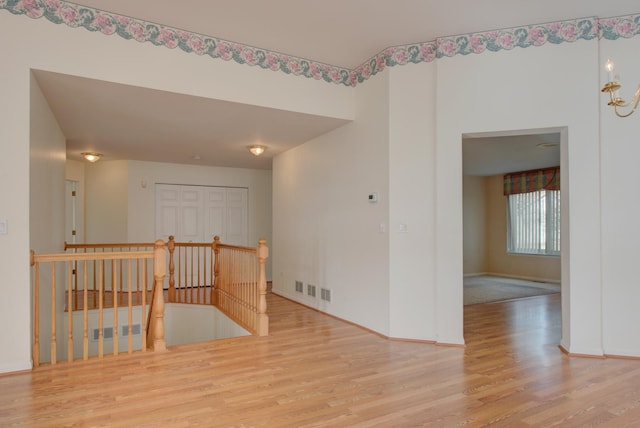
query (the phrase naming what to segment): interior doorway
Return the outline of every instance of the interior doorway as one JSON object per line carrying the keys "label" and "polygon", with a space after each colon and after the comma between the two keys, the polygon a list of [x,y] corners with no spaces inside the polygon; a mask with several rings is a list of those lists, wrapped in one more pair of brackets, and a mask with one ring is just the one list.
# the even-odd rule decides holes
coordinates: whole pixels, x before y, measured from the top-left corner
{"label": "interior doorway", "polygon": [[[562,133],[560,129],[551,129],[504,133],[465,134],[462,138],[463,208],[463,281],[475,285],[483,283],[476,279],[485,275],[497,279],[494,284],[486,283],[491,289],[479,292],[486,294],[481,299],[471,298],[464,293],[477,293],[479,289],[462,286],[466,304],[479,304],[494,301],[506,300],[538,294],[551,294],[556,283],[556,292],[560,293],[562,277],[562,265],[559,243],[557,253],[537,254],[528,254],[516,251],[509,245],[510,218],[508,213],[509,199],[504,194],[504,174],[526,171],[541,171],[561,166]],[[517,287],[536,287],[552,290],[538,293],[531,289],[521,289],[522,294],[517,294]],[[558,228],[560,216],[558,212]],[[560,304],[553,307],[560,308]],[[541,221],[538,217],[535,222]]]}

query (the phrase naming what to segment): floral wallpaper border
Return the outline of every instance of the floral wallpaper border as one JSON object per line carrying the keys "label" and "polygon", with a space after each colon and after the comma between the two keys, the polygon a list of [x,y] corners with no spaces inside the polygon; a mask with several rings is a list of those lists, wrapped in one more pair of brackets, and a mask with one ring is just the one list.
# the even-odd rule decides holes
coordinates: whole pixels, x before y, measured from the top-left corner
{"label": "floral wallpaper border", "polygon": [[125,39],[131,39],[173,49],[178,48],[186,52],[263,68],[353,87],[389,67],[413,63],[430,62],[440,58],[521,48],[576,41],[581,39],[590,40],[599,37],[612,40],[640,35],[640,14],[603,19],[587,18],[439,38],[435,41],[387,48],[366,62],[352,70],[266,50],[213,37],[177,29],[80,5],[62,0],[0,0],[0,9],[4,9],[15,15],[25,15],[33,19],[44,18],[55,24],[65,24],[72,28],[80,27],[107,35],[115,34]]}

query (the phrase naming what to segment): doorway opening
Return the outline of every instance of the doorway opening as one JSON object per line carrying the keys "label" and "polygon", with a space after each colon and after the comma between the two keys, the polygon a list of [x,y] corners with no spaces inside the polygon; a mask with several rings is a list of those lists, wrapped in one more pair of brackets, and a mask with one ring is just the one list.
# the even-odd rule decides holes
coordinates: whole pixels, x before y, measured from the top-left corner
{"label": "doorway opening", "polygon": [[[545,129],[513,132],[467,134],[462,135],[463,211],[463,291],[465,326],[469,312],[478,312],[477,308],[471,311],[467,305],[491,304],[536,296],[556,295],[552,304],[541,303],[539,309],[556,324],[555,346],[561,342],[561,308],[559,296],[562,280],[562,257],[559,242],[546,242],[544,232],[555,231],[562,240],[563,230],[560,226],[562,202],[568,203],[568,198],[563,199],[561,190],[539,190],[532,186],[513,192],[518,194],[510,195],[511,191],[505,191],[505,174],[512,174],[524,180],[545,173],[552,175],[550,171],[557,171],[557,181],[558,187],[562,159],[563,129]],[[536,226],[525,230],[523,239],[527,244],[524,249],[512,246],[523,224]],[[468,332],[466,326],[463,333],[466,339],[477,331]],[[524,200],[516,210],[514,200]],[[522,217],[522,224],[516,224],[514,218]],[[542,186],[548,185],[544,178],[540,180]],[[551,299],[541,297],[541,302]],[[557,204],[549,204],[553,199]]]}

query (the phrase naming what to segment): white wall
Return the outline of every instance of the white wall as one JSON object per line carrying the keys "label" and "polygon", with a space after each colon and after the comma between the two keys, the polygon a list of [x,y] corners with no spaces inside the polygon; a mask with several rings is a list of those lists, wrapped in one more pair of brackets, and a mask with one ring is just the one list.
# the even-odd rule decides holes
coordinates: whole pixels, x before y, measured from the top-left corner
{"label": "white wall", "polygon": [[453,342],[463,343],[462,312],[462,134],[551,128],[562,132],[561,160],[563,191],[562,277],[563,345],[571,353],[599,355],[603,354],[602,335],[601,308],[600,233],[600,183],[598,125],[599,104],[598,83],[598,41],[593,40],[500,52],[446,58],[438,61],[437,130],[436,164],[437,172],[437,288],[438,307],[448,309],[439,312],[438,323]]}
{"label": "white wall", "polygon": [[463,180],[463,274],[481,274],[489,271],[488,250],[489,241],[487,237],[487,186],[485,177],[464,175]]}
{"label": "white wall", "polygon": [[423,63],[418,65],[411,65],[389,69],[390,78],[389,123],[389,210],[390,214],[388,228],[390,253],[389,264],[390,276],[389,291],[390,313],[390,336],[397,338],[407,338],[436,341],[435,272],[435,84],[436,63]]}
{"label": "white wall", "polygon": [[[389,236],[387,231],[380,233],[380,224],[389,225],[389,165],[388,161],[389,141],[388,107],[389,101],[389,74],[385,71],[356,89],[357,116],[355,121],[275,157],[273,166],[273,290],[289,298],[367,327],[383,334],[389,334]],[[332,290],[332,302],[327,304],[316,298],[295,292],[295,280]],[[380,197],[377,203],[368,203],[368,195],[376,191]]]}
{"label": "white wall", "polygon": [[[638,226],[638,213],[640,209],[636,177],[637,163],[640,158],[640,111],[628,118],[617,118],[611,108],[606,106],[609,94],[602,94],[599,101],[601,108],[601,130],[602,206],[602,253],[603,337],[605,352],[612,355],[640,356],[640,337],[637,333],[637,328],[640,324],[640,312],[637,307],[640,300],[640,288],[638,284],[638,244],[640,240],[640,230]],[[640,36],[632,38],[601,42],[600,65],[604,64],[609,57],[616,63],[616,74],[620,75],[622,86],[620,96],[628,101],[640,82]],[[600,87],[607,83],[607,75],[601,67]]]}
{"label": "white wall", "polygon": [[133,242],[128,237],[128,161],[117,161],[102,161],[85,166],[85,185],[86,193],[85,198],[86,204],[85,233],[85,243],[110,243]]}
{"label": "white wall", "polygon": [[208,305],[200,305],[169,303],[165,305],[165,339],[168,346],[223,339],[232,337],[245,336],[251,334],[245,330],[221,312],[218,308]]}
{"label": "white wall", "polygon": [[[29,221],[30,235],[30,248],[37,253],[51,253],[60,252],[63,248],[64,235],[65,139],[34,77],[30,74],[30,140],[31,160],[29,170],[30,203],[31,215]],[[49,265],[40,269],[40,285],[39,289],[41,314],[40,330],[41,360],[49,360],[51,336],[51,300],[52,296],[51,283],[52,273]],[[21,348],[15,342],[28,345],[31,341],[31,323],[17,324],[9,320],[2,331],[12,332],[13,336],[2,334],[3,354],[11,355]],[[64,309],[64,290],[59,287],[56,291],[56,313],[60,316]],[[6,289],[9,296],[2,298],[10,305],[2,314],[17,314],[17,301],[12,300],[11,291]],[[30,368],[26,362],[19,362],[17,357],[8,369],[19,369]],[[25,302],[28,313],[34,306],[33,294],[29,303]],[[17,287],[15,283],[9,289],[30,290],[25,282],[23,287]],[[63,272],[57,271],[57,283],[63,283]],[[58,337],[62,337],[62,327],[55,332]],[[13,233],[13,226],[10,222],[10,233]],[[0,371],[6,371],[0,362]],[[23,258],[21,265],[28,265]]]}
{"label": "white wall", "polygon": [[[36,20],[2,11],[0,15],[0,27],[5,35],[20,43],[5,43],[0,48],[2,59],[2,78],[0,82],[0,115],[3,119],[0,136],[3,152],[0,162],[0,198],[6,202],[0,211],[0,218],[8,220],[10,234],[0,236],[0,269],[3,273],[3,284],[1,288],[4,298],[0,308],[0,324],[18,326],[0,338],[9,350],[0,353],[0,371],[9,371],[16,367],[28,367],[31,359],[28,333],[31,320],[28,288],[30,272],[28,260],[29,244],[29,219],[31,214],[40,215],[29,209],[29,161],[30,69],[38,69],[174,92],[351,120],[354,113],[353,88],[323,82],[218,60],[138,42],[62,25],[55,25],[43,19]],[[52,206],[47,214],[62,218],[62,206]],[[63,246],[63,238],[59,238],[59,246]]]}

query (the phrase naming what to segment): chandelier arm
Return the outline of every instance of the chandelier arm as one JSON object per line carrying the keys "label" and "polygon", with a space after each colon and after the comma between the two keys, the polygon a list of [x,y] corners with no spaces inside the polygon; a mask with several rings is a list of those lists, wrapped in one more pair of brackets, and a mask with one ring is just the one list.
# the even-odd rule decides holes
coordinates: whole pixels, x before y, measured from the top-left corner
{"label": "chandelier arm", "polygon": [[[639,85],[633,97],[629,102],[619,104],[615,102],[614,107],[615,114],[619,117],[623,118],[631,116],[636,110],[640,101],[640,85]],[[618,107],[627,107],[631,105],[633,105],[632,109],[626,114],[622,114],[618,112]]]}

